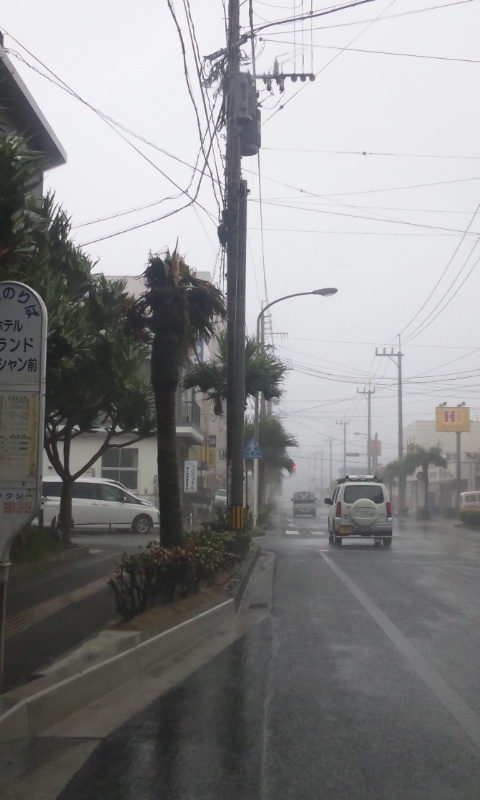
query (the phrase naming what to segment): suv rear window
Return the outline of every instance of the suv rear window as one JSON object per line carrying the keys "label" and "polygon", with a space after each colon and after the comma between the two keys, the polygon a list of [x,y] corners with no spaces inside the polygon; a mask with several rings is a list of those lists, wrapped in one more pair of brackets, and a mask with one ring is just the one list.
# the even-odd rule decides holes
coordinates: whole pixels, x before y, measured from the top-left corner
{"label": "suv rear window", "polygon": [[382,486],[369,484],[355,484],[351,485],[345,485],[344,496],[344,503],[352,504],[360,499],[367,498],[377,504],[382,504],[384,501],[384,495]]}
{"label": "suv rear window", "polygon": [[314,499],[314,495],[310,492],[305,491],[303,492],[298,492],[294,493],[293,498],[294,502],[311,501],[315,500]]}

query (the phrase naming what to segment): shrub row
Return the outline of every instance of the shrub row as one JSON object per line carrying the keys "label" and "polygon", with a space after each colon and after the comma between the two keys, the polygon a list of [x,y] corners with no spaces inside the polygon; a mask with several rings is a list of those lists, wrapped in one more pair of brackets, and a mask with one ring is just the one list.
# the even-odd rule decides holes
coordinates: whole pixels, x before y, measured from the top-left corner
{"label": "shrub row", "polygon": [[185,545],[177,547],[165,548],[156,541],[150,542],[145,551],[133,554],[124,553],[115,572],[108,582],[113,594],[117,611],[126,622],[156,604],[172,602],[175,597],[185,597],[198,591],[202,583],[213,583],[220,572],[233,569],[245,555],[250,545],[250,535],[245,532],[214,532],[206,525],[201,530],[187,535]]}

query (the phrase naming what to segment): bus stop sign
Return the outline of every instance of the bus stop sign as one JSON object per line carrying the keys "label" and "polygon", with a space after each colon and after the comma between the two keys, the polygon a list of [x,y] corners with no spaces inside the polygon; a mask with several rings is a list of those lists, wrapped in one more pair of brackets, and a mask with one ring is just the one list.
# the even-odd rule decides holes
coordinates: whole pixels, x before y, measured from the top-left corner
{"label": "bus stop sign", "polygon": [[42,298],[33,290],[24,284],[13,281],[0,281],[0,566],[8,562],[11,543],[16,534],[37,515],[40,505],[44,426],[47,313]]}

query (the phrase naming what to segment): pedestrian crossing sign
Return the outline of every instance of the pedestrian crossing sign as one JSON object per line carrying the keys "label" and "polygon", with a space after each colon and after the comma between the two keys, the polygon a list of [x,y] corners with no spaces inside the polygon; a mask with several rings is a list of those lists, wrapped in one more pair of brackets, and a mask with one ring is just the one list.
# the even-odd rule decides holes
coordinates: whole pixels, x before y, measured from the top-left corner
{"label": "pedestrian crossing sign", "polygon": [[260,459],[263,457],[261,449],[257,441],[253,437],[244,448],[244,459]]}

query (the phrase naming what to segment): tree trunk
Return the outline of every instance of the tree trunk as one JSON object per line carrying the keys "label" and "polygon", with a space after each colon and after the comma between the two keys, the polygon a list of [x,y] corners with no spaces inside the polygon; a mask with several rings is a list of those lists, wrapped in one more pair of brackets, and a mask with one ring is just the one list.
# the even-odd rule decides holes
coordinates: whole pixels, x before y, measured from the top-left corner
{"label": "tree trunk", "polygon": [[72,513],[73,480],[63,480],[62,491],[58,516],[56,522],[56,527],[61,533],[62,538],[65,543],[71,544],[70,533],[74,524]]}
{"label": "tree trunk", "polygon": [[180,379],[182,356],[177,335],[166,332],[155,336],[152,347],[151,368],[152,384],[154,393],[157,421],[157,461],[160,516],[160,538],[162,546],[169,547],[183,544],[183,531],[181,511],[179,464],[176,435],[176,394]]}

